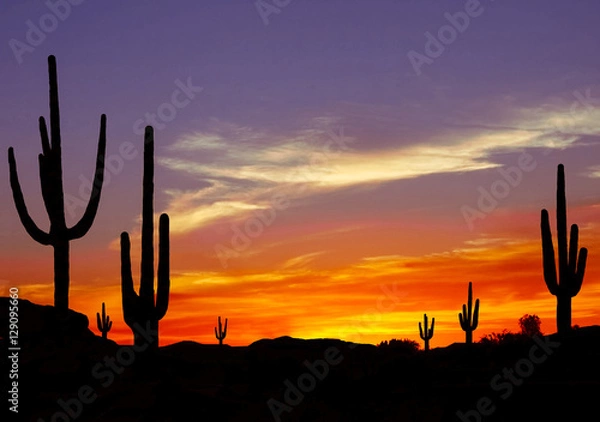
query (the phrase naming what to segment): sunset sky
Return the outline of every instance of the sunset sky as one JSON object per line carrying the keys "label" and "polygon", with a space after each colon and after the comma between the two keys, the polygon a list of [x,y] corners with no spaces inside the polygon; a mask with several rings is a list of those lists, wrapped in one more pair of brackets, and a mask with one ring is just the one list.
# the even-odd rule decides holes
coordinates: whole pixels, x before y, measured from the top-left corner
{"label": "sunset sky", "polygon": [[26,234],[15,209],[8,179],[7,148],[13,146],[27,206],[40,228],[49,227],[39,185],[37,156],[41,151],[37,117],[49,116],[47,58],[51,53],[57,57],[61,111],[64,184],[69,224],[78,221],[88,200],[96,153],[100,115],[107,113],[107,168],[98,214],[88,235],[71,243],[70,307],[89,316],[91,329],[97,334],[95,316],[104,301],[115,324],[108,337],[129,344],[133,338],[121,315],[119,236],[123,230],[131,233],[135,285],[138,289],[143,131],[146,123],[155,126],[155,216],[167,212],[171,218],[171,290],[169,310],[160,324],[161,345],[186,340],[216,344],[213,329],[219,315],[230,320],[226,344],[240,345],[285,335],[304,338],[329,337],[374,344],[397,337],[419,340],[418,324],[425,314],[436,319],[432,348],[464,340],[457,315],[466,299],[469,280],[480,303],[480,322],[473,338],[505,329],[518,332],[517,320],[526,313],[540,316],[544,333],[554,333],[556,298],[549,293],[541,272],[540,209],[548,208],[555,240],[556,165],[565,164],[569,222],[580,226],[580,244],[590,250],[582,291],[573,300],[573,325],[600,325],[600,107],[599,2],[544,0],[421,1],[397,0],[256,1],[252,0],[154,2],[9,0],[0,4],[0,128],[0,177],[0,255],[2,295],[15,285],[23,298],[41,304],[53,304],[52,248],[39,245]]}

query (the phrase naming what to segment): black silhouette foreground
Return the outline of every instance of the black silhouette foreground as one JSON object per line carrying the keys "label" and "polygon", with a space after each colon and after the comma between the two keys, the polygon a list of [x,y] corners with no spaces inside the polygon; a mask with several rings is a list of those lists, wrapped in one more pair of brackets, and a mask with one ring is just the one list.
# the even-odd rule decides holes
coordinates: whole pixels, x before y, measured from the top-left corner
{"label": "black silhouette foreground", "polygon": [[8,157],[10,173],[10,182],[14,201],[20,220],[30,237],[42,245],[51,245],[54,249],[54,306],[65,311],[69,306],[69,286],[70,282],[69,267],[69,241],[83,237],[88,232],[95,218],[100,199],[103,182],[104,162],[106,143],[106,115],[101,115],[100,131],[97,154],[95,174],[90,198],[82,218],[73,226],[68,228],[66,223],[62,171],[60,118],[58,92],[58,82],[56,60],[54,56],[48,56],[50,95],[50,137],[44,117],[40,117],[39,124],[42,146],[42,152],[39,156],[39,169],[42,195],[44,204],[50,221],[50,230],[46,233],[38,227],[29,214],[19,181],[16,162],[12,146],[8,151]]}
{"label": "black silhouette foreground", "polygon": [[[467,421],[478,420],[473,412],[482,398],[488,397],[494,410],[481,421],[588,420],[597,410],[596,401],[583,399],[600,393],[600,326],[584,327],[563,335],[538,336],[504,344],[461,343],[431,349],[428,353],[326,339],[303,340],[286,337],[260,340],[246,347],[227,347],[186,341],[158,348],[149,366],[139,359],[131,344],[121,345],[94,335],[88,327],[87,316],[71,311],[66,323],[52,306],[40,306],[20,299],[20,327],[19,420],[36,421],[64,420],[91,421],[328,421],[461,421],[456,412],[464,414]],[[7,350],[7,319],[2,319],[0,346]],[[0,299],[0,313],[7,315],[8,297]],[[69,417],[61,419],[55,416],[61,413]],[[146,370],[136,371],[138,364]]]}

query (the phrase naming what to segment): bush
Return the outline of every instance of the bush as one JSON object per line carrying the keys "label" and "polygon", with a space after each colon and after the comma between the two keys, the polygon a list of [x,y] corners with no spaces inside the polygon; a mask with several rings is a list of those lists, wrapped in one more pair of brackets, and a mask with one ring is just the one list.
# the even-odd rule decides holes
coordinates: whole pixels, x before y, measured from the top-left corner
{"label": "bush", "polygon": [[525,335],[529,337],[533,337],[537,335],[543,335],[540,329],[541,323],[541,319],[536,315],[532,315],[526,314],[519,319],[518,323],[521,330],[521,334]]}
{"label": "bush", "polygon": [[522,333],[513,333],[505,329],[501,333],[497,333],[493,332],[491,334],[485,335],[480,338],[479,343],[484,344],[497,345],[502,344],[513,343],[521,341],[529,337]]}
{"label": "bush", "polygon": [[420,348],[420,344],[413,340],[405,338],[401,340],[392,339],[388,342],[386,339],[377,345],[380,349],[381,348],[398,351],[413,352],[417,352]]}

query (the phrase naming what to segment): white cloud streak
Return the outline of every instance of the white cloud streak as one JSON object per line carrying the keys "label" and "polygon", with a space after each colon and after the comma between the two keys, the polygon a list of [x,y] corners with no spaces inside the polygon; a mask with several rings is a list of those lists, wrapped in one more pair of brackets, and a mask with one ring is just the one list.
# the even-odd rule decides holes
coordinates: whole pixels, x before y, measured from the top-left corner
{"label": "white cloud streak", "polygon": [[[573,145],[581,134],[596,134],[600,109],[581,108],[579,113],[546,105],[537,108],[520,110],[521,119],[510,127],[467,129],[458,127],[450,131],[443,146],[435,142],[411,144],[399,138],[398,147],[384,149],[365,149],[366,139],[361,144],[362,150],[351,148],[357,141],[329,128],[339,127],[339,120],[327,117],[313,119],[311,128],[280,136],[231,124],[217,122],[212,133],[197,133],[182,137],[169,148],[169,155],[158,160],[159,164],[167,168],[194,176],[208,183],[208,187],[187,191],[169,191],[172,198],[167,210],[173,221],[172,228],[173,232],[188,232],[216,220],[228,218],[237,219],[253,211],[270,207],[269,199],[275,191],[293,201],[334,190],[443,173],[471,172],[501,166],[490,158],[497,152],[517,152],[527,148],[565,149]],[[595,167],[590,174],[597,178],[600,171]],[[447,139],[455,140],[448,145]]]}

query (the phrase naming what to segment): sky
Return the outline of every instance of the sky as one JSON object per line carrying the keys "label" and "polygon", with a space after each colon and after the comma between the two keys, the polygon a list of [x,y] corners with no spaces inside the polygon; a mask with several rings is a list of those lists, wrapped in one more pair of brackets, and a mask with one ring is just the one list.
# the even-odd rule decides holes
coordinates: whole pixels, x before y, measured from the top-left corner
{"label": "sky", "polygon": [[378,0],[264,0],[127,2],[82,0],[4,1],[0,7],[0,146],[5,158],[0,160],[0,260],[3,291],[16,286],[21,297],[40,304],[53,304],[52,248],[33,242],[19,222],[8,181],[7,149],[13,146],[26,202],[35,221],[46,230],[49,224],[41,198],[36,156],[41,152],[37,118],[49,115],[47,56],[57,57],[62,131],[63,172],[68,224],[76,224],[87,203],[95,161],[100,115],[107,114],[107,156],[104,187],[96,220],[86,237],[71,242],[70,308],[89,316],[92,331],[103,301],[114,323],[108,338],[131,344],[132,333],[123,321],[121,305],[119,233],[131,233],[135,288],[139,281],[143,128],[149,124],[155,127],[155,218],[165,211],[171,218],[171,292],[168,312],[160,322],[161,345],[187,340],[213,344],[218,315],[229,320],[226,344],[241,345],[285,335],[303,338],[335,338],[373,344],[393,338],[419,340],[418,324],[425,313],[436,320],[432,348],[465,340],[457,319],[471,282],[481,306],[475,338],[505,329],[517,332],[520,316],[538,314],[545,334],[555,332],[556,298],[549,293],[542,276],[540,210],[549,209],[554,237],[557,164],[565,165],[569,222],[580,225],[580,244],[590,250],[582,291],[573,299],[573,325],[600,325],[600,269],[595,251],[600,251],[600,57],[597,52],[599,3],[595,1],[517,0],[396,1]]}

